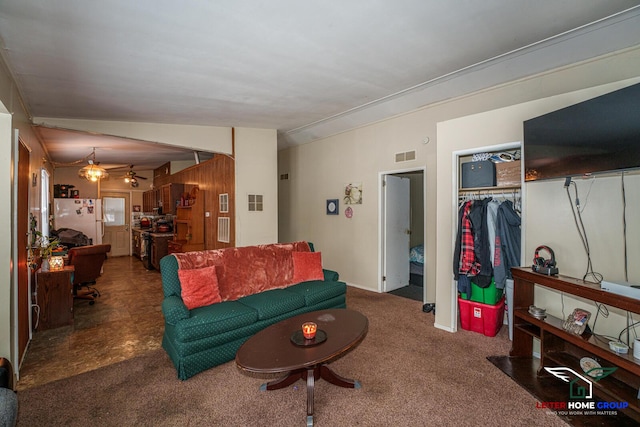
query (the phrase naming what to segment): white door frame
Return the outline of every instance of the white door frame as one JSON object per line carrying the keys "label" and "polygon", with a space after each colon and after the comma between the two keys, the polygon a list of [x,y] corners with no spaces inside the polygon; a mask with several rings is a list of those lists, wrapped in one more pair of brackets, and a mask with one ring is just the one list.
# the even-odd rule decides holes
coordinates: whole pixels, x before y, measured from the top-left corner
{"label": "white door frame", "polygon": [[[385,219],[384,214],[385,203],[383,186],[385,176],[411,172],[423,172],[423,200],[425,216],[423,219],[424,225],[424,233],[423,240],[425,244],[425,259],[427,255],[426,234],[427,230],[426,223],[426,175],[426,166],[418,167],[379,172],[378,183],[378,202],[379,200],[378,212],[378,292],[383,294],[384,290],[383,278],[384,258],[384,245],[385,241],[384,230],[384,223]],[[425,299],[427,282],[425,280],[423,288],[424,292],[423,296],[423,300]]]}
{"label": "white door frame", "polygon": [[[518,149],[522,150],[522,143],[518,141],[481,147],[470,148],[452,152],[452,169],[454,172],[452,175],[452,225],[452,242],[455,242],[457,237],[458,211],[458,202],[460,171],[459,173],[460,157],[468,156],[477,153],[503,151]],[[450,320],[452,327],[445,329],[451,332],[456,332],[458,328],[458,293],[456,283],[452,276],[451,283],[451,315]],[[521,231],[521,259],[524,255],[525,235]],[[521,203],[524,208],[525,205],[525,186],[521,184]],[[521,222],[525,225],[525,210],[523,209],[521,215]],[[523,183],[524,171],[524,167],[521,167],[521,183]],[[521,157],[522,165],[524,166],[524,156],[521,150]]]}

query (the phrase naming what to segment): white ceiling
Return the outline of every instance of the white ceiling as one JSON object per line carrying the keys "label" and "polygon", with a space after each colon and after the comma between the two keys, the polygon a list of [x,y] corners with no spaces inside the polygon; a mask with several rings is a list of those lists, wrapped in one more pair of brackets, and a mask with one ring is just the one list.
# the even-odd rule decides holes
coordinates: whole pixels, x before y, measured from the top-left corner
{"label": "white ceiling", "polygon": [[[162,0],[107,0],[92,2],[84,0],[0,0],[0,35],[3,55],[9,66],[31,117],[45,117],[278,129],[280,147],[310,141],[454,96],[635,45],[640,41],[640,0],[350,0],[301,1],[297,0],[228,0],[185,2]],[[111,164],[141,164],[146,159],[157,165],[165,161],[158,145],[136,151],[140,141],[127,141],[127,151],[117,155],[116,139],[87,134],[81,146],[77,134],[47,129],[39,132],[54,161],[65,162],[85,156],[88,147],[100,147]]]}

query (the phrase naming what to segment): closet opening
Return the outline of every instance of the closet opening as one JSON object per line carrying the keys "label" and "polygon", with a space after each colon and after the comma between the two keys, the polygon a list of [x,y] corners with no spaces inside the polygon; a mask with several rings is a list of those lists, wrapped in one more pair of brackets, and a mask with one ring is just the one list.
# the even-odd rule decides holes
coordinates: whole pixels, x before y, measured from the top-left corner
{"label": "closet opening", "polygon": [[425,223],[425,206],[426,176],[424,168],[386,172],[380,174],[380,255],[380,268],[379,291],[424,302],[426,298],[425,259],[425,242],[426,238]]}
{"label": "closet opening", "polygon": [[[524,243],[521,229],[524,211],[523,172],[520,166],[521,142],[515,142],[461,151],[453,153],[454,168],[453,185],[456,209],[453,210],[453,232],[454,248],[453,253],[452,310],[452,323],[469,330],[469,312],[481,304],[493,306],[498,314],[508,310],[503,323],[512,328],[512,307],[513,283],[509,267],[522,265],[522,250]],[[464,316],[458,316],[459,310],[463,311]]]}

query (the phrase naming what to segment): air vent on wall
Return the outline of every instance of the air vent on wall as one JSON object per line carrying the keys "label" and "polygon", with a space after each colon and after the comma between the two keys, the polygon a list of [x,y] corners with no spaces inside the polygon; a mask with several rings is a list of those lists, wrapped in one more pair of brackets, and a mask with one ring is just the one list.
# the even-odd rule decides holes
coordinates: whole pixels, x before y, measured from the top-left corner
{"label": "air vent on wall", "polygon": [[230,217],[218,217],[218,242],[230,243]]}
{"label": "air vent on wall", "polygon": [[414,150],[395,154],[395,161],[396,163],[401,162],[415,160],[416,158],[416,152],[417,151]]}

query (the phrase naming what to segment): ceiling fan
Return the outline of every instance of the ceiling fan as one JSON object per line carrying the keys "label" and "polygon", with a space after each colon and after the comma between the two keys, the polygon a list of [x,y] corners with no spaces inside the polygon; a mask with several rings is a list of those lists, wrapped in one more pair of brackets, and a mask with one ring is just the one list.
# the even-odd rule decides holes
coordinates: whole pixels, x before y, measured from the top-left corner
{"label": "ceiling fan", "polygon": [[134,165],[129,165],[130,170],[126,172],[123,178],[124,178],[125,182],[130,183],[131,187],[135,188],[139,186],[139,184],[138,180],[141,179],[145,180],[148,178],[138,175],[133,169]]}

